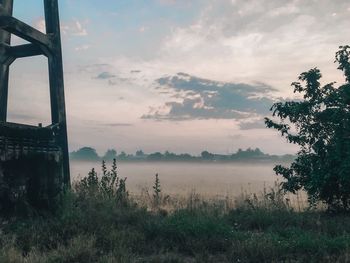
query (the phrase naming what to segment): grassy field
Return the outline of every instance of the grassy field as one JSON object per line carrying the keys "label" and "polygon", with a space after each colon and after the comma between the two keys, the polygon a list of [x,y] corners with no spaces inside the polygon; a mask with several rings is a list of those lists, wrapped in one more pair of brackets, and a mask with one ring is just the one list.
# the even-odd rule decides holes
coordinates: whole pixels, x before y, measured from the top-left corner
{"label": "grassy field", "polygon": [[207,201],[192,193],[185,201],[178,202],[173,198],[162,194],[157,183],[151,193],[137,198],[129,196],[123,181],[114,192],[109,192],[105,184],[95,181],[94,176],[65,194],[59,210],[54,214],[34,214],[25,218],[0,219],[0,262],[158,262],[350,262],[350,216],[345,214],[331,214],[317,210],[295,211],[283,195],[273,190],[259,195],[243,196],[232,203],[226,200],[213,200]]}

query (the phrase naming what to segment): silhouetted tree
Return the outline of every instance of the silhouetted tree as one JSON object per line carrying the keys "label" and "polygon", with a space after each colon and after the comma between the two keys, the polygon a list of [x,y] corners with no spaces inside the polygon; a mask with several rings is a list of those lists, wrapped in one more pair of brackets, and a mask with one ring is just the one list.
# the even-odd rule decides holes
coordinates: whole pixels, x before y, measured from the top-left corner
{"label": "silhouetted tree", "polygon": [[270,156],[266,154],[265,154],[258,148],[257,148],[253,150],[252,148],[249,148],[245,150],[239,149],[238,149],[237,153],[233,154],[231,157],[234,159],[248,159],[246,160],[261,158]]}
{"label": "silhouetted tree", "polygon": [[203,151],[201,154],[202,159],[206,160],[210,160],[214,158],[214,154],[210,153],[207,151]]}
{"label": "silhouetted tree", "polygon": [[308,194],[310,203],[314,204],[318,201],[322,201],[328,204],[329,208],[349,210],[350,206],[350,64],[349,60],[350,54],[350,46],[342,46],[336,54],[336,61],[339,65],[338,69],[342,70],[346,79],[346,83],[337,88],[334,87],[335,81],[324,86],[320,85],[321,74],[319,70],[315,68],[301,74],[298,79],[305,84],[298,82],[292,83],[295,93],[303,94],[303,99],[299,101],[278,102],[272,106],[273,116],[280,118],[279,122],[266,118],[267,127],[276,129],[290,142],[300,146],[300,150],[295,160],[289,168],[278,165],[274,169],[277,174],[283,176],[286,180],[282,185],[285,190],[293,193],[303,188]]}
{"label": "silhouetted tree", "polygon": [[107,150],[107,151],[103,157],[104,160],[109,161],[113,160],[117,158],[117,154],[116,150],[112,149],[111,149]]}
{"label": "silhouetted tree", "polygon": [[75,160],[79,160],[94,161],[99,160],[100,158],[97,153],[95,149],[90,147],[84,147],[76,151],[71,153],[71,158]]}
{"label": "silhouetted tree", "polygon": [[123,151],[118,155],[118,159],[122,160],[126,160],[127,158],[127,154]]}
{"label": "silhouetted tree", "polygon": [[160,152],[156,152],[156,153],[149,154],[147,157],[148,160],[157,161],[161,160],[163,156]]}
{"label": "silhouetted tree", "polygon": [[145,154],[144,153],[142,150],[140,150],[136,151],[136,155],[135,153],[136,157],[144,157]]}

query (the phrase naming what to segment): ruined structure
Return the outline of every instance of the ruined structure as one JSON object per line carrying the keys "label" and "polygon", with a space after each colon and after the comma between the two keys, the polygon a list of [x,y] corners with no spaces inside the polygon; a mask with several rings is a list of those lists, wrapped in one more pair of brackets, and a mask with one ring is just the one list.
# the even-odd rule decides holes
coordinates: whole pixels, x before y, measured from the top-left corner
{"label": "ruined structure", "polygon": [[[61,43],[58,4],[58,0],[44,0],[46,35],[12,16],[13,0],[0,0],[0,210],[9,210],[18,199],[22,198],[36,207],[43,208],[50,207],[64,187],[69,187],[70,182],[65,103]],[[48,58],[51,113],[51,125],[47,127],[11,123],[7,122],[8,83],[10,66],[16,59],[28,57],[42,55]],[[29,42],[29,44],[11,46],[11,33]]]}

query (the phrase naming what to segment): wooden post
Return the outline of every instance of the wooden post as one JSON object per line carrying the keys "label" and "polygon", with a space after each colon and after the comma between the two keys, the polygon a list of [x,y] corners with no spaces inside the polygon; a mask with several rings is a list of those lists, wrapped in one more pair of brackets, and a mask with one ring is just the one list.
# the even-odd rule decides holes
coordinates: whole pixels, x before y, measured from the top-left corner
{"label": "wooden post", "polygon": [[62,53],[61,43],[60,28],[58,4],[58,0],[44,0],[46,32],[51,38],[53,47],[48,57],[49,63],[50,98],[51,102],[51,118],[53,124],[59,124],[59,142],[63,152],[64,178],[65,185],[70,185],[70,179],[69,158],[68,145],[65,104],[64,83]]}
{"label": "wooden post", "polygon": [[[4,60],[0,60],[0,122],[6,122],[7,118],[8,91],[9,73],[9,64]],[[13,0],[0,0],[0,4],[2,9],[2,12],[4,12],[4,15],[11,16],[12,16],[13,6]],[[0,28],[0,43],[4,43],[6,45],[10,45],[11,39],[11,34],[8,32]],[[2,46],[0,55],[4,58],[5,56],[5,50]]]}

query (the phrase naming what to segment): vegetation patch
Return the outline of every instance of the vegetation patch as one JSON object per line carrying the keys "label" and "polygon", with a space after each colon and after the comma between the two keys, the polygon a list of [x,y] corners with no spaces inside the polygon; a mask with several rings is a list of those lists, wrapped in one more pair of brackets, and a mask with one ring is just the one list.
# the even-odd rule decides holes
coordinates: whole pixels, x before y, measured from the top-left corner
{"label": "vegetation patch", "polygon": [[279,262],[283,261],[290,262],[344,262],[349,256],[350,232],[350,217],[346,214],[331,214],[316,210],[297,212],[290,205],[281,191],[272,190],[259,196],[242,196],[233,207],[214,201],[210,202],[197,198],[191,197],[186,205],[165,210],[170,199],[162,194],[160,177],[156,176],[152,195],[148,207],[144,201],[140,204],[127,193],[126,180],[119,177],[115,161],[109,172],[103,162],[101,176],[94,169],[71,189],[65,193],[60,208],[53,214],[31,214],[26,217],[2,218],[0,222],[0,262]]}

